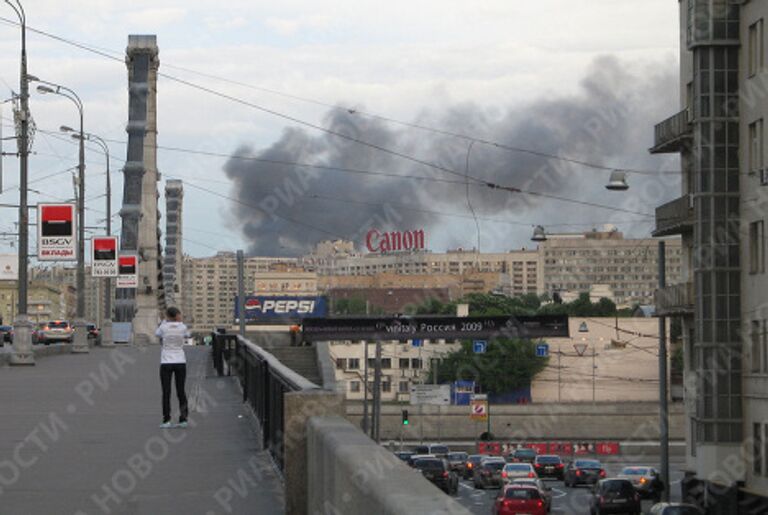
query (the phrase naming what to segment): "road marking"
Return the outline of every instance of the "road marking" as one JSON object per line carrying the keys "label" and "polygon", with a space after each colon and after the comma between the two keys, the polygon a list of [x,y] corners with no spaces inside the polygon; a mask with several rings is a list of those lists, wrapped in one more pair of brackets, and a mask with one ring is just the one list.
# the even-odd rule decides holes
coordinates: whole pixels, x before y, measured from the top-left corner
{"label": "road marking", "polygon": [[552,491],[557,493],[560,494],[556,496],[554,495],[553,494],[553,499],[558,499],[564,497],[568,495],[567,492],[561,490],[557,488],[552,488]]}
{"label": "road marking", "polygon": [[474,490],[474,488],[466,484],[462,483],[460,483],[460,486],[469,490]]}

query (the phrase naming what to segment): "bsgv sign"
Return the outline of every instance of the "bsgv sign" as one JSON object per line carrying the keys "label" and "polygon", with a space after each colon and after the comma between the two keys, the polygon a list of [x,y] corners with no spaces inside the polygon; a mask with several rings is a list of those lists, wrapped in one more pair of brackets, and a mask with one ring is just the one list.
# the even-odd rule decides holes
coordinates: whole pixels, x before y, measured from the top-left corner
{"label": "bsgv sign", "polygon": [[38,247],[37,258],[41,261],[76,261],[75,210],[75,204],[38,204]]}
{"label": "bsgv sign", "polygon": [[120,255],[118,258],[118,275],[116,283],[116,288],[128,288],[133,289],[138,288],[138,255]]}
{"label": "bsgv sign", "polygon": [[118,276],[117,236],[100,236],[98,237],[93,237],[91,241],[92,245],[92,257],[91,268],[93,277],[114,277]]}
{"label": "bsgv sign", "polygon": [[371,229],[366,236],[366,246],[370,253],[382,253],[407,250],[421,250],[425,248],[425,233],[423,229],[403,231],[382,232],[377,229]]}
{"label": "bsgv sign", "polygon": [[[245,296],[245,321],[274,320],[278,319],[297,320],[308,318],[323,317],[327,316],[327,306],[325,297],[279,297],[257,296]],[[235,319],[239,321],[239,302],[236,296],[235,301]]]}

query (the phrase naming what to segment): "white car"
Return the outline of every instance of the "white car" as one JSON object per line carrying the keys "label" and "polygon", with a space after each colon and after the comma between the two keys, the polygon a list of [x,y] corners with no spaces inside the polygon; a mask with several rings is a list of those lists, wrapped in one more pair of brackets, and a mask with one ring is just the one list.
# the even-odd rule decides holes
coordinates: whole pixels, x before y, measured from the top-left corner
{"label": "white car", "polygon": [[524,463],[521,462],[517,463],[507,463],[502,470],[502,479],[505,484],[519,478],[539,478],[533,466],[529,463]]}

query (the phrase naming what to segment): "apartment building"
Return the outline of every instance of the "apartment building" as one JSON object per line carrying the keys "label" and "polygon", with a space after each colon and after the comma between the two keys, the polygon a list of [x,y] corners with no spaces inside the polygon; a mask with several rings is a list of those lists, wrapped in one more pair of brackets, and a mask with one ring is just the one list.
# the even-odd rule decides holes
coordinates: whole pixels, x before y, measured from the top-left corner
{"label": "apartment building", "polygon": [[768,513],[768,277],[765,268],[765,225],[768,176],[766,171],[764,121],[768,115],[768,76],[764,28],[768,13],[768,2],[752,0],[686,0],[680,2],[680,111],[656,126],[653,153],[681,153],[681,197],[657,208],[655,236],[683,235],[683,272],[679,283],[658,292],[657,305],[660,314],[682,317],[685,355],[687,430],[686,476],[682,484],[684,497],[704,507],[711,514]]}
{"label": "apartment building", "polygon": [[[185,319],[194,332],[209,332],[217,327],[230,326],[234,323],[234,304],[237,293],[237,271],[236,254],[232,252],[218,252],[215,256],[202,258],[184,257],[182,274],[185,279],[182,304],[185,312]],[[268,273],[277,263],[296,267],[297,258],[265,257],[246,257],[245,262],[245,285],[256,285],[257,274]]]}
{"label": "apartment building", "polygon": [[[608,227],[602,230],[571,234],[547,234],[546,241],[541,242],[538,250],[543,266],[543,286],[545,291],[551,293],[557,292],[566,299],[577,296],[581,292],[590,292],[597,284],[619,307],[630,307],[636,304],[653,304],[653,294],[658,285],[658,242],[653,239],[626,239],[614,228]],[[682,246],[679,239],[670,239],[666,244],[666,273],[668,282],[677,282],[681,272]]]}

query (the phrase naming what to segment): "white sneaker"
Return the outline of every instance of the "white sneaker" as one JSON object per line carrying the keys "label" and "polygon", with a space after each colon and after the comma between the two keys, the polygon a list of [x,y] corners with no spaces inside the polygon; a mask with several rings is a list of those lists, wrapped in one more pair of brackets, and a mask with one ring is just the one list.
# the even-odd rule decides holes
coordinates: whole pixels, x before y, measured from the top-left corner
{"label": "white sneaker", "polygon": [[173,423],[169,421],[170,422],[165,422],[159,425],[161,426],[158,427],[163,428],[170,428],[174,427]]}

